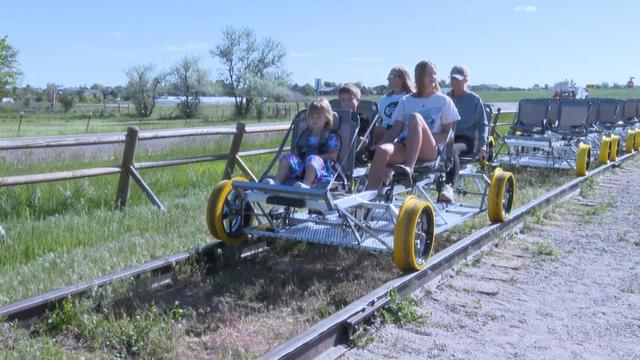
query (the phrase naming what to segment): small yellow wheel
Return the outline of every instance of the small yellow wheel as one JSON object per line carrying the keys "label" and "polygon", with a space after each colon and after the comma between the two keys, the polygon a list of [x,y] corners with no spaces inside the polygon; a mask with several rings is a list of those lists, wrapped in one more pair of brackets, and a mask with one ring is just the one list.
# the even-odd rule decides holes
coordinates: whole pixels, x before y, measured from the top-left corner
{"label": "small yellow wheel", "polygon": [[404,272],[423,269],[427,262],[433,251],[435,240],[435,217],[432,205],[427,201],[420,201],[414,196],[410,196],[405,199],[400,209],[394,232],[394,237],[393,260],[397,267]]}
{"label": "small yellow wheel", "polygon": [[620,148],[620,137],[616,135],[612,135],[610,138],[611,142],[610,147],[610,160],[612,161],[616,161]]}
{"label": "small yellow wheel", "polygon": [[230,180],[223,180],[212,190],[207,204],[206,213],[206,220],[209,231],[212,235],[225,243],[232,246],[239,245],[247,239],[246,235],[242,232],[243,228],[251,225],[254,219],[253,210],[249,204],[243,200],[239,193],[234,190],[232,186],[233,181],[247,181],[245,178],[237,177]]}
{"label": "small yellow wheel", "polygon": [[608,137],[604,136],[602,139],[600,146],[599,155],[599,163],[600,165],[604,165],[608,164],[610,155],[611,143],[611,139]]}
{"label": "small yellow wheel", "polygon": [[635,132],[634,141],[634,150],[636,151],[640,151],[640,129],[637,129],[633,132]]}
{"label": "small yellow wheel", "polygon": [[636,135],[636,130],[628,130],[626,139],[625,144],[625,153],[629,154],[633,152],[634,150],[634,143]]}
{"label": "small yellow wheel", "polygon": [[488,195],[488,215],[489,219],[492,223],[503,222],[505,221],[512,208],[515,191],[515,178],[511,172],[504,171],[500,168],[496,168],[492,177]]}
{"label": "small yellow wheel", "polygon": [[586,176],[590,165],[591,155],[590,145],[581,142],[578,146],[578,151],[576,159],[576,176]]}

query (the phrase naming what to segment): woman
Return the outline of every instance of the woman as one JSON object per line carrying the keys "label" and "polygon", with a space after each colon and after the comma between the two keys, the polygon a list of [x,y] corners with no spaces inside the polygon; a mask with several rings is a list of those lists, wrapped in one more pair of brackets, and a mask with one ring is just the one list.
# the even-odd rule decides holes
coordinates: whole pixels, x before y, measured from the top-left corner
{"label": "woman", "polygon": [[383,96],[378,102],[382,124],[374,129],[374,144],[378,144],[382,138],[386,130],[391,129],[394,121],[392,117],[395,110],[399,102],[405,95],[415,93],[415,87],[411,79],[408,71],[403,67],[395,67],[391,69],[387,79],[390,92]]}
{"label": "woman", "polygon": [[458,113],[451,99],[440,92],[435,65],[430,61],[420,61],[415,68],[416,90],[415,94],[405,95],[400,101],[392,116],[394,122],[392,127],[385,133],[375,153],[368,179],[367,191],[380,188],[389,174],[387,166],[392,165],[403,164],[407,173],[411,175],[417,161],[434,161],[438,155],[438,144],[443,144],[446,140],[448,133],[459,118]]}

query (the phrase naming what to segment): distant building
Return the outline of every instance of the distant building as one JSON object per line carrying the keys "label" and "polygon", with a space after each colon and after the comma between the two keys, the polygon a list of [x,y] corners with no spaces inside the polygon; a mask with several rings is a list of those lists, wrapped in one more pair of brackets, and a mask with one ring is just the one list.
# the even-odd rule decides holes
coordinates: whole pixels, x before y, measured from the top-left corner
{"label": "distant building", "polygon": [[292,90],[290,93],[288,100],[292,102],[305,101],[309,100],[307,99],[309,98],[298,91]]}
{"label": "distant building", "polygon": [[320,96],[325,95],[323,96],[330,95],[337,95],[338,89],[338,87],[321,87],[318,92]]}
{"label": "distant building", "polygon": [[2,104],[14,104],[14,99],[7,97],[3,97],[1,101]]}

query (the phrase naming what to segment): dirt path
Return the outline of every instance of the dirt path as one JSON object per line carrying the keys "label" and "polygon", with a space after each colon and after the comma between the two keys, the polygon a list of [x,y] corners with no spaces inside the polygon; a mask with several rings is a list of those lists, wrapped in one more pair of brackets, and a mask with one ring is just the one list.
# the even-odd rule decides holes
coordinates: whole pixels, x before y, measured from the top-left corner
{"label": "dirt path", "polygon": [[375,358],[502,359],[640,359],[640,234],[638,230],[640,211],[640,162],[636,158],[614,173],[601,178],[596,186],[583,188],[581,195],[555,208],[542,219],[530,221],[518,234],[497,243],[488,251],[450,274],[434,289],[425,289],[419,300],[419,311],[425,315],[424,324],[403,326],[377,325],[372,332],[373,343],[363,349],[353,349],[343,357],[349,359]]}

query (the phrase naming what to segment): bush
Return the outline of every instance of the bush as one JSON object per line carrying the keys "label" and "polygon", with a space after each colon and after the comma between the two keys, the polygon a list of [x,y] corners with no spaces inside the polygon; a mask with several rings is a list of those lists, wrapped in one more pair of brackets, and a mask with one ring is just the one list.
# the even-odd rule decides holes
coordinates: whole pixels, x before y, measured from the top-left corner
{"label": "bush", "polygon": [[58,100],[62,106],[65,112],[69,112],[72,109],[76,102],[76,98],[74,95],[70,94],[64,94],[60,96],[59,95]]}

